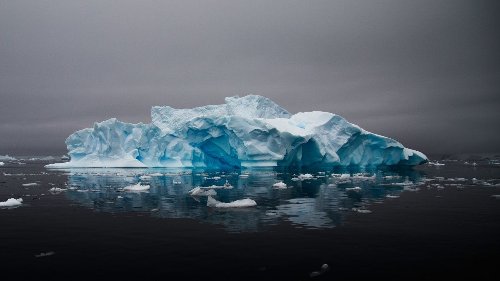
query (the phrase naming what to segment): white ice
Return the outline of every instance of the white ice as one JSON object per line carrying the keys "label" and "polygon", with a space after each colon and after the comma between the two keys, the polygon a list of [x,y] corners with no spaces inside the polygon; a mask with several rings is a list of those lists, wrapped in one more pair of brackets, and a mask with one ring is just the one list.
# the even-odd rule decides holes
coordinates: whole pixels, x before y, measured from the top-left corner
{"label": "white ice", "polygon": [[258,204],[253,200],[248,198],[234,201],[227,203],[222,202],[218,201],[209,195],[207,201],[207,206],[211,207],[222,208],[233,208],[250,207],[255,206]]}
{"label": "white ice", "polygon": [[217,192],[213,189],[204,189],[198,186],[188,191],[188,194],[192,196],[216,196],[217,194]]}
{"label": "white ice", "polygon": [[3,202],[0,202],[0,207],[13,207],[22,205],[23,199],[21,198],[16,199],[14,198],[9,198],[9,199]]}
{"label": "white ice", "polygon": [[150,187],[149,185],[142,185],[139,183],[135,185],[133,185],[127,186],[123,188],[124,191],[135,192],[140,192],[147,191],[151,188]]}
{"label": "white ice", "polygon": [[286,189],[287,187],[287,185],[283,182],[281,181],[273,184],[273,188],[278,189]]}

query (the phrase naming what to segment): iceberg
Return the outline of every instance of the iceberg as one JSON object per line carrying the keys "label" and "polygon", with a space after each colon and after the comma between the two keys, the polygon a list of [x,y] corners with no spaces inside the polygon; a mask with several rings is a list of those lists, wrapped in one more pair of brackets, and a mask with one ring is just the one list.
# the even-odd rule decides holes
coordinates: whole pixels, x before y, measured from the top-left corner
{"label": "iceberg", "polygon": [[169,106],[154,106],[151,110],[152,123],[146,124],[134,124],[122,122],[114,118],[101,122],[96,122],[93,127],[80,130],[69,136],[66,141],[70,161],[45,165],[50,168],[93,167],[205,167],[221,169],[272,166],[295,166],[299,167],[322,166],[364,166],[397,165],[411,166],[426,163],[428,158],[422,153],[405,147],[395,140],[369,132],[335,114],[321,111],[290,113],[266,97],[255,95],[249,95],[242,97],[227,97],[224,104],[203,106],[191,109],[176,109]]}

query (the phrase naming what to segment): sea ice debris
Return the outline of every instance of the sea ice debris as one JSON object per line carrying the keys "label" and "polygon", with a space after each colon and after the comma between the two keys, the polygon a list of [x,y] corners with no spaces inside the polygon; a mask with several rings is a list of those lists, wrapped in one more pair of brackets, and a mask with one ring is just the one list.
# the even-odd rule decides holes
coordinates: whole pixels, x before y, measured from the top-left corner
{"label": "sea ice debris", "polygon": [[208,196],[207,202],[207,206],[209,207],[224,208],[233,208],[250,207],[258,205],[255,201],[249,198],[233,201],[228,203],[222,202],[219,201],[210,196]]}
{"label": "sea ice debris", "polygon": [[286,189],[287,187],[287,185],[283,182],[281,181],[273,184],[273,188],[278,189]]}
{"label": "sea ice debris", "polygon": [[13,207],[22,205],[23,199],[21,198],[16,199],[14,198],[9,198],[9,199],[3,202],[0,202],[0,207]]}
{"label": "sea ice debris", "polygon": [[127,186],[123,188],[124,191],[135,192],[140,192],[147,191],[151,188],[150,187],[149,185],[141,185],[139,182],[138,184]]}

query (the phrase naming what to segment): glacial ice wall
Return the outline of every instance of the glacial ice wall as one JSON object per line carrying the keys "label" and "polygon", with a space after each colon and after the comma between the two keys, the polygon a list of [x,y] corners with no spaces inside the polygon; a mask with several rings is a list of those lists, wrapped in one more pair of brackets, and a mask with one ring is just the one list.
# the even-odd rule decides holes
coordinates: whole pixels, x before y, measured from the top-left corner
{"label": "glacial ice wall", "polygon": [[261,96],[250,95],[243,97],[227,97],[223,105],[210,105],[189,109],[177,109],[167,106],[156,106],[151,109],[152,124],[133,124],[121,122],[114,118],[95,124],[93,128],[88,128],[75,132],[67,138],[66,142],[71,161],[47,165],[53,168],[78,167],[190,167],[233,168],[286,165],[303,166],[337,166],[418,165],[427,161],[426,156],[420,152],[406,148],[395,140],[371,133],[347,121],[342,117],[331,113],[318,111],[297,113],[293,115],[269,99]]}

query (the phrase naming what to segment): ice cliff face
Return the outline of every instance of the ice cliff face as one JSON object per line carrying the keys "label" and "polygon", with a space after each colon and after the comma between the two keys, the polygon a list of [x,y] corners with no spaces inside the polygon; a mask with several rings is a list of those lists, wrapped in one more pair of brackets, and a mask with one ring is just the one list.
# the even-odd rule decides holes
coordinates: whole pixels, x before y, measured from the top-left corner
{"label": "ice cliff face", "polygon": [[78,131],[69,136],[66,141],[71,161],[64,163],[52,164],[47,166],[56,168],[73,167],[194,167],[231,168],[285,165],[308,166],[336,165],[343,166],[355,165],[359,166],[378,165],[417,165],[427,161],[426,156],[420,152],[403,147],[399,142],[364,130],[335,114],[319,111],[299,113],[293,115],[269,99],[261,96],[250,95],[243,97],[230,97],[225,99],[225,105],[211,105],[190,109],[177,109],[167,106],[156,106],[151,109],[152,124],[130,124],[111,119],[95,124],[93,128],[89,128]]}

